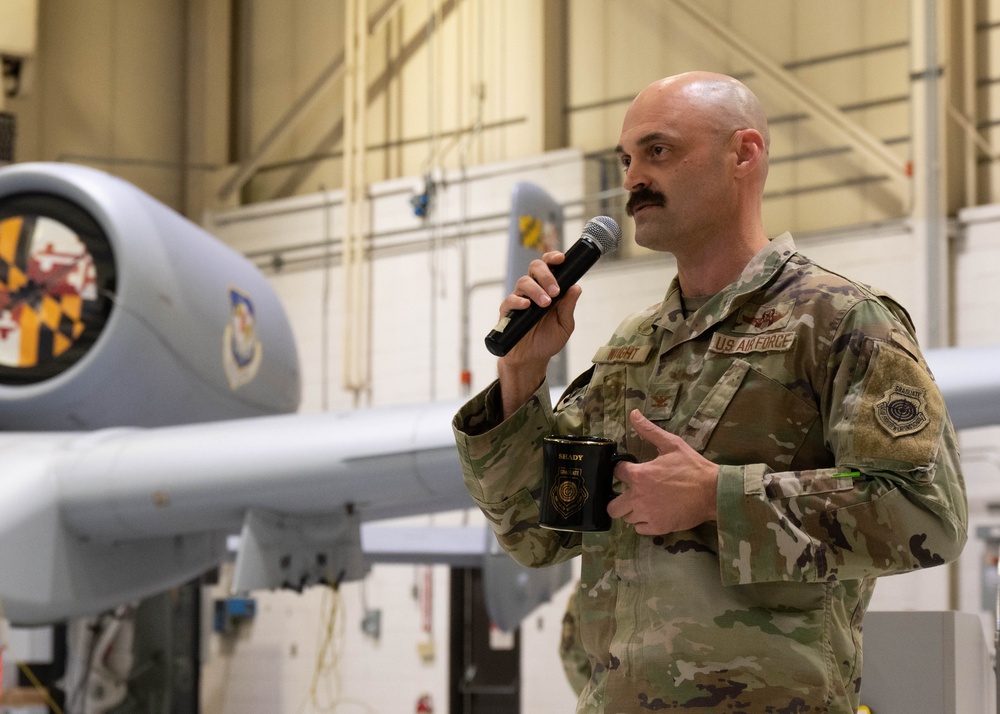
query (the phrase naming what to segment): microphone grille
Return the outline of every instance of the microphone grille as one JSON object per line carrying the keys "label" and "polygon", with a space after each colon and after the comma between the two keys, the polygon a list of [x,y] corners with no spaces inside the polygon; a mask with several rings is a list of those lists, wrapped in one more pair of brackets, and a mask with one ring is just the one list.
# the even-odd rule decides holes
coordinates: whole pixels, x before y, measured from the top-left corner
{"label": "microphone grille", "polygon": [[603,255],[613,252],[618,248],[622,236],[620,227],[614,219],[608,216],[598,216],[588,221],[583,230],[583,235],[591,238],[597,245]]}

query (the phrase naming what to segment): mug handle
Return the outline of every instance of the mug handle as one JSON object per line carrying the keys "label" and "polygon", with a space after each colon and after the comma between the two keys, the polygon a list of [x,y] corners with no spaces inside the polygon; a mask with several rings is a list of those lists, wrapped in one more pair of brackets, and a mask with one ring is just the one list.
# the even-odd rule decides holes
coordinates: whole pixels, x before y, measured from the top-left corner
{"label": "mug handle", "polygon": [[627,461],[631,463],[638,463],[637,458],[633,455],[627,452],[618,452],[611,458],[612,470],[620,461]]}
{"label": "mug handle", "polygon": [[[619,462],[626,461],[633,463],[638,463],[637,457],[627,452],[616,452],[616,454],[610,458],[612,472]],[[612,492],[611,497],[612,500],[619,495],[617,492]]]}

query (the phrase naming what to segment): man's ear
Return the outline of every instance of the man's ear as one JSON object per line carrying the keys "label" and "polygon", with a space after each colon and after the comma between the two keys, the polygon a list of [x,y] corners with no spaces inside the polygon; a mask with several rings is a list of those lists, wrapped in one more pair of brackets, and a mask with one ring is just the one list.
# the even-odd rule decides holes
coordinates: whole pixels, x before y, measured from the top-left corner
{"label": "man's ear", "polygon": [[743,177],[754,171],[762,160],[766,152],[765,142],[761,134],[754,129],[747,128],[739,130],[735,133],[736,147],[736,177]]}

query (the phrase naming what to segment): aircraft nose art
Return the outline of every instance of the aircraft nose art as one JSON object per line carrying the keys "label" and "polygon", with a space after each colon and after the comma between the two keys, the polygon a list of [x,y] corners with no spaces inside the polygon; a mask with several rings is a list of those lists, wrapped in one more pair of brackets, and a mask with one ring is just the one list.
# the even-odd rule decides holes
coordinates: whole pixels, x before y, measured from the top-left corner
{"label": "aircraft nose art", "polygon": [[116,267],[110,241],[92,217],[76,205],[57,196],[27,193],[5,198],[0,206],[0,384],[19,385],[44,381],[66,370],[78,361],[93,345],[110,316],[115,285]]}

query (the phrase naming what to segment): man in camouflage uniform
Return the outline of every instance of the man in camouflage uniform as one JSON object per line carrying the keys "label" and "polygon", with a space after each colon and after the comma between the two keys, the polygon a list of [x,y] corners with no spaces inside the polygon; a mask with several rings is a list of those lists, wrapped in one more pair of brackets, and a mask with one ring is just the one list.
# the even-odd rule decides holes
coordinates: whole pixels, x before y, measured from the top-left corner
{"label": "man in camouflage uniform", "polygon": [[[760,215],[769,141],[766,120],[754,94],[731,77],[690,72],[654,83],[638,95],[625,116],[619,147],[638,244],[675,254],[678,272],[661,303],[627,318],[552,409],[544,367],[570,336],[580,286],[572,287],[498,364],[499,380],[464,406],[453,421],[468,488],[506,549],[523,565],[542,566],[582,554],[579,596],[581,635],[592,669],[576,711],[608,714],[648,711],[847,714],[857,710],[861,668],[861,624],[877,576],[939,565],[957,558],[966,539],[967,506],[953,427],[916,342],[908,316],[889,296],[821,268],[797,252],[790,234],[767,240]],[[589,434],[612,438],[641,462],[618,464],[610,532],[581,535],[538,528],[544,434]],[[564,259],[556,252],[534,262],[501,306],[501,315],[535,302],[547,306],[559,292],[548,266]]]}

